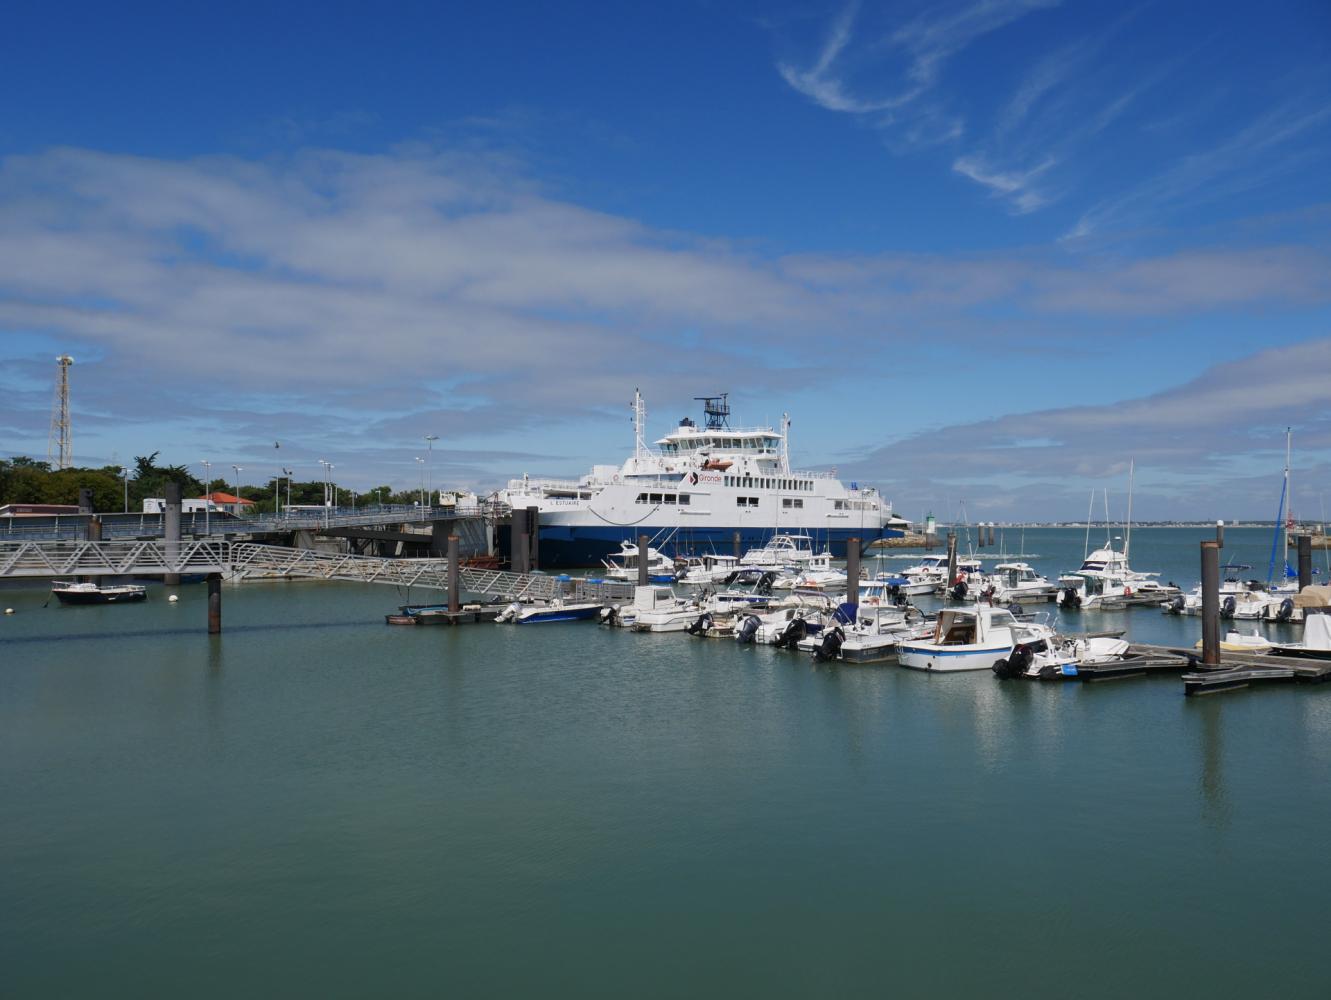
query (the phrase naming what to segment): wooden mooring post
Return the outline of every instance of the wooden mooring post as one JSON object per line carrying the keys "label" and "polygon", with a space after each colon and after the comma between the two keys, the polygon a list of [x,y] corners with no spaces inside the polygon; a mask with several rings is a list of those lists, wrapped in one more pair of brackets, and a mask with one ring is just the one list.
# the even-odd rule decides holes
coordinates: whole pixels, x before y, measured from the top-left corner
{"label": "wooden mooring post", "polygon": [[860,572],[861,542],[860,537],[852,537],[847,540],[846,558],[847,570],[847,601],[854,604],[858,604]]}
{"label": "wooden mooring post", "polygon": [[1308,535],[1299,535],[1297,539],[1297,555],[1298,575],[1300,591],[1312,585],[1312,538]]}
{"label": "wooden mooring post", "polygon": [[641,533],[638,537],[637,549],[638,567],[638,586],[645,586],[649,583],[648,550],[649,536]]}
{"label": "wooden mooring post", "polygon": [[211,573],[206,578],[207,586],[208,634],[213,635],[222,633],[222,609],[221,574]]}

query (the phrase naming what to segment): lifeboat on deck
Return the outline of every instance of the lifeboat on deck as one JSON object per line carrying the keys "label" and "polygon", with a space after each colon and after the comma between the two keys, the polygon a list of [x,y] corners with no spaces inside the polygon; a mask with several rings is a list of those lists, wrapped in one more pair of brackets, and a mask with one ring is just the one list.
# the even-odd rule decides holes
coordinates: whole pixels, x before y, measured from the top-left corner
{"label": "lifeboat on deck", "polygon": [[727,460],[714,459],[708,461],[702,465],[702,469],[706,471],[723,471],[730,468],[734,462]]}

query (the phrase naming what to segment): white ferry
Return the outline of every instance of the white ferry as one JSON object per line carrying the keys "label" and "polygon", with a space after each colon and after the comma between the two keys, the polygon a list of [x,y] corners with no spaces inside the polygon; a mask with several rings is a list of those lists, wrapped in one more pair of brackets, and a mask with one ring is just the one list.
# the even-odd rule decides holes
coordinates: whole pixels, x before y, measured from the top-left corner
{"label": "white ferry", "polygon": [[[910,523],[893,515],[891,505],[873,487],[846,486],[831,473],[792,470],[789,461],[789,417],[783,416],[781,427],[730,428],[727,395],[703,398],[705,419],[701,428],[687,417],[651,448],[645,443],[646,411],[641,394],[634,392],[633,415],[635,434],[634,452],[621,466],[598,465],[577,481],[529,478],[512,480],[495,498],[515,508],[538,507],[540,520],[540,566],[550,569],[595,566],[624,543],[648,534],[653,548],[677,557],[733,551],[736,531],[743,549],[766,545],[779,535],[807,535],[818,548],[844,558],[847,539],[858,536],[862,547],[877,539],[901,536]],[[499,540],[501,553],[507,555],[509,539],[502,531]]]}

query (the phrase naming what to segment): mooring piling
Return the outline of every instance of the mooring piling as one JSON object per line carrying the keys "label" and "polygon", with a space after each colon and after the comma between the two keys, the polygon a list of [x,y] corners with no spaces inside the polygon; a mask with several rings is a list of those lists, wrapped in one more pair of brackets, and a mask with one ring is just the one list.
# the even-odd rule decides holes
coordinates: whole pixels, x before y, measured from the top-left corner
{"label": "mooring piling", "polygon": [[649,535],[639,533],[637,547],[638,586],[646,586],[649,582],[649,564],[648,555]]}
{"label": "mooring piling", "polygon": [[1202,622],[1203,663],[1208,666],[1219,666],[1221,662],[1220,654],[1219,585],[1219,542],[1212,540],[1202,540],[1201,545]]}
{"label": "mooring piling", "polygon": [[207,594],[208,634],[213,635],[220,634],[222,629],[222,594],[221,587],[222,579],[221,574],[211,573],[206,576]]}
{"label": "mooring piling", "polygon": [[737,560],[741,557],[741,531],[733,531],[733,555]]}
{"label": "mooring piling", "polygon": [[847,540],[846,556],[847,574],[847,590],[846,601],[858,604],[861,552],[861,541],[859,537],[852,537]]}
{"label": "mooring piling", "polygon": [[[165,500],[164,519],[164,536],[166,553],[168,564],[174,565],[180,554],[182,489],[179,482],[169,481],[165,484],[164,495]],[[162,579],[166,586],[177,586],[180,582],[180,575],[176,573],[166,573]]]}
{"label": "mooring piling", "polygon": [[1216,525],[1216,542],[1219,547],[1224,548],[1224,530],[1225,526],[1223,520],[1217,520]]}
{"label": "mooring piling", "polygon": [[1312,585],[1312,538],[1307,534],[1297,536],[1298,575],[1300,591]]}
{"label": "mooring piling", "polygon": [[539,540],[540,536],[539,523],[539,506],[528,506],[526,528],[529,535],[530,554],[528,564],[528,572],[538,570],[540,565],[539,556]]}
{"label": "mooring piling", "polygon": [[460,570],[459,566],[460,550],[460,537],[455,534],[450,534],[447,539],[447,564],[448,608],[450,612],[457,612],[461,610],[460,591]]}

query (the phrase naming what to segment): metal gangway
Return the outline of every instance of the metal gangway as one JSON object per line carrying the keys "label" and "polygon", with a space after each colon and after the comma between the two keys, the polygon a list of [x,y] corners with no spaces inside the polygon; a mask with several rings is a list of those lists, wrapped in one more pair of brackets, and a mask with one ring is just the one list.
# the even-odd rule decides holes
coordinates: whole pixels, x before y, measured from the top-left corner
{"label": "metal gangway", "polygon": [[[436,521],[499,518],[509,514],[506,504],[446,505],[430,507],[396,505],[370,508],[331,508],[242,517],[223,514],[206,515],[195,511],[181,516],[182,534],[194,536],[219,536],[281,534],[302,531],[317,532],[324,529],[397,524],[430,524]],[[0,526],[0,540],[86,540],[91,514],[69,514],[27,518],[7,518]],[[160,513],[110,513],[100,515],[102,539],[159,537],[165,533],[165,516]]]}
{"label": "metal gangway", "polygon": [[[449,585],[448,559],[400,559],[314,551],[258,544],[204,539],[178,541],[0,541],[0,578],[43,578],[85,576],[223,575],[235,578],[308,579],[379,584],[447,590]],[[634,588],[630,584],[597,582],[539,574],[522,574],[458,566],[459,589],[471,595],[512,600],[548,600],[556,598],[608,602],[632,599]]]}

